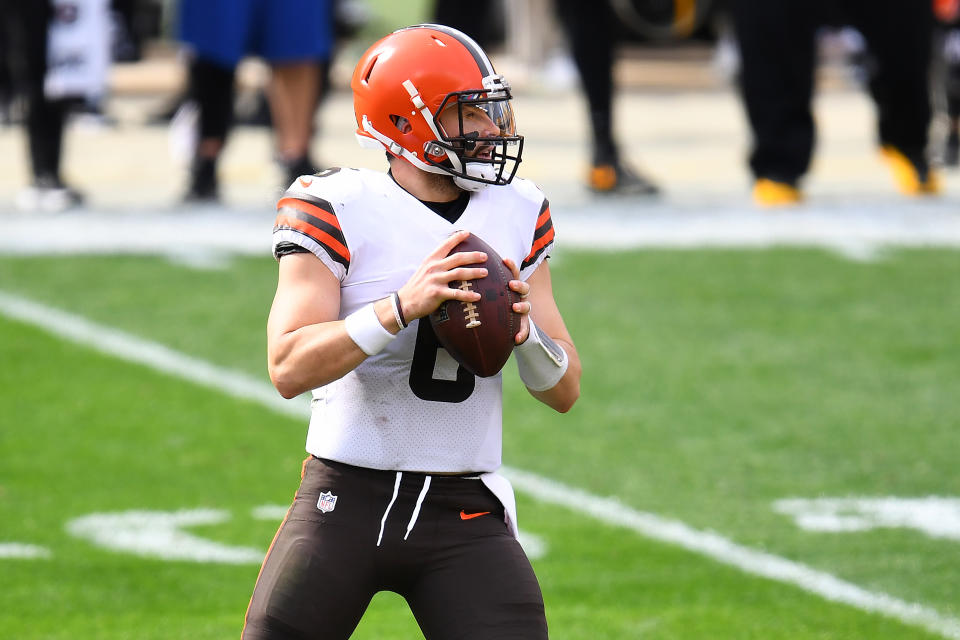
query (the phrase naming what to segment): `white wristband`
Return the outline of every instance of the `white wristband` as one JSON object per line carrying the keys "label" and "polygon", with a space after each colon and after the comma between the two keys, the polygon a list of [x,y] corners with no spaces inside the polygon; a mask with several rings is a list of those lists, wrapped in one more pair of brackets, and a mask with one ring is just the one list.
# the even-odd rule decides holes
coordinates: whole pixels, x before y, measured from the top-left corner
{"label": "white wristband", "polygon": [[379,352],[389,344],[396,336],[383,327],[379,319],[372,302],[345,317],[345,329],[350,337],[365,354],[372,356]]}
{"label": "white wristband", "polygon": [[520,378],[528,388],[534,391],[544,391],[556,385],[564,375],[569,365],[569,358],[563,348],[547,336],[538,331],[532,320],[528,323],[530,331],[527,340],[513,349],[516,357]]}

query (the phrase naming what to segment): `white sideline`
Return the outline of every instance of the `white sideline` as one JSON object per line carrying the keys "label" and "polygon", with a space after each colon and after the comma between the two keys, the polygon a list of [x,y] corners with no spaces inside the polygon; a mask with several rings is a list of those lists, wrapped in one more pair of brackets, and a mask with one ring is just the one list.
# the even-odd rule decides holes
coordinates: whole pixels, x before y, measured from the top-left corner
{"label": "white sideline", "polygon": [[[869,612],[883,615],[953,640],[960,640],[960,619],[946,616],[927,606],[904,601],[881,592],[867,590],[829,574],[781,557],[739,545],[715,532],[697,530],[682,522],[635,510],[613,498],[597,496],[532,473],[505,467],[504,472],[519,490],[541,501],[573,509],[580,514],[586,514],[606,524],[624,527],[649,538],[684,548],[755,575],[796,586],[807,592]],[[52,334],[130,362],[137,363],[244,400],[252,400],[278,412],[306,419],[309,404],[301,399],[283,401],[268,384],[245,374],[231,371],[115,329],[99,325],[78,316],[0,290],[0,314],[43,329]]]}
{"label": "white sideline", "polygon": [[[834,201],[824,198],[791,211],[761,211],[739,198],[726,195],[681,198],[672,197],[640,206],[631,198],[587,198],[568,195],[554,199],[552,213],[558,228],[558,247],[615,250],[646,248],[679,249],[753,249],[773,247],[822,247],[857,259],[868,258],[885,247],[960,247],[960,213],[955,199],[908,200],[876,196]],[[275,216],[272,205],[259,208],[205,207],[127,211],[92,209],[47,216],[0,211],[0,255],[160,254],[183,260],[215,262],[231,255],[270,256],[270,234]]]}

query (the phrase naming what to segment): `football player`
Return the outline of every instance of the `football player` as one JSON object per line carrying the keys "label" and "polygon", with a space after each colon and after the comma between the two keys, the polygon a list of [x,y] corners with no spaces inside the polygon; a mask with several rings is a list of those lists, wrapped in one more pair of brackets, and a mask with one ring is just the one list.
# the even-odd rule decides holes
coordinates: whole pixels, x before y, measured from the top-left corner
{"label": "football player", "polygon": [[373,45],[358,62],[352,79],[358,140],[387,154],[388,172],[342,168],[297,178],[279,202],[272,247],[279,264],[278,286],[268,322],[268,363],[272,382],[285,398],[311,390],[313,401],[300,487],[262,566],[246,616],[243,639],[349,638],[375,592],[388,589],[405,597],[426,638],[531,639],[548,637],[540,586],[518,541],[513,490],[497,470],[501,463],[502,375],[479,379],[461,367],[439,346],[427,316],[446,300],[479,301],[480,294],[451,284],[485,276],[483,252],[448,253],[472,231],[497,250],[514,276],[509,285],[522,299],[512,307],[522,317],[514,351],[520,377],[535,398],[564,413],[579,397],[580,360],[554,299],[547,260],[555,242],[549,203],[536,185],[515,176],[524,141],[516,131],[509,83],[495,72],[486,53],[465,34],[442,25],[420,25],[396,31]]}

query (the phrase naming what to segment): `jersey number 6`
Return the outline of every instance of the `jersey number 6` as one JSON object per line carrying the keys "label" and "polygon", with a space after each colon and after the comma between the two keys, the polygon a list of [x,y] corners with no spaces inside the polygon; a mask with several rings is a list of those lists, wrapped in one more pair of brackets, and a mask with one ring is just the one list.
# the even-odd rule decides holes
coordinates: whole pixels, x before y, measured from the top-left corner
{"label": "jersey number 6", "polygon": [[475,386],[475,376],[459,364],[455,380],[436,379],[433,377],[436,364],[438,350],[442,348],[427,318],[423,318],[418,323],[418,330],[409,379],[409,385],[414,394],[422,400],[453,403],[463,402],[473,393]]}

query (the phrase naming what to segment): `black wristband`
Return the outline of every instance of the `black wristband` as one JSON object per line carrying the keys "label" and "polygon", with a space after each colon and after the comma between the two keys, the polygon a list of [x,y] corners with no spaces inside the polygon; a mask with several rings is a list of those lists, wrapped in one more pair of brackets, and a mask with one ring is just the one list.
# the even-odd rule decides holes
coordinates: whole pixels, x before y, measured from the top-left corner
{"label": "black wristband", "polygon": [[391,297],[394,307],[396,314],[396,318],[401,329],[407,328],[408,324],[403,314],[402,306],[400,301],[398,292],[394,292]]}

